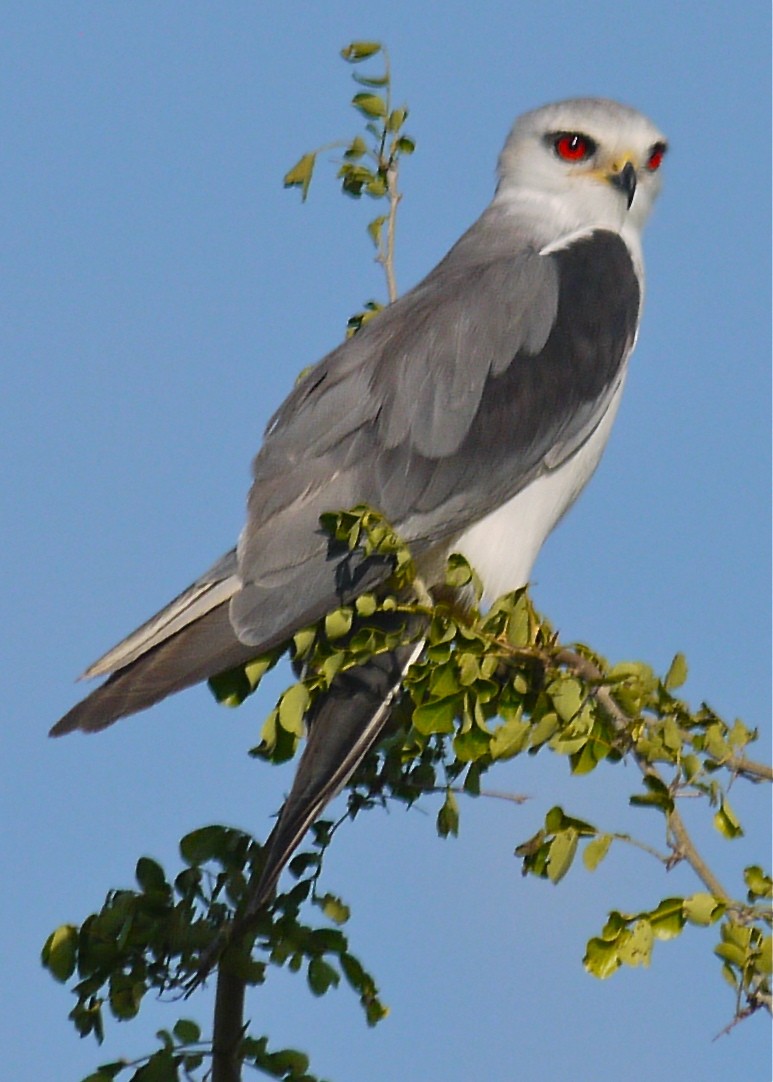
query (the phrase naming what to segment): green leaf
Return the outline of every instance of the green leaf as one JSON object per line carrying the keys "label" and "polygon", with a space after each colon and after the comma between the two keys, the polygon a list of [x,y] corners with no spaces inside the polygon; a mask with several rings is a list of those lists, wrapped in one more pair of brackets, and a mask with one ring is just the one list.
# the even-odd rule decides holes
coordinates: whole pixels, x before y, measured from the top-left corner
{"label": "green leaf", "polygon": [[445,800],[437,816],[437,832],[440,837],[446,837],[450,835],[458,836],[459,822],[459,813],[458,804],[454,794],[449,790],[446,791]]}
{"label": "green leaf", "polygon": [[458,760],[465,763],[475,761],[488,753],[491,738],[489,734],[474,724],[469,730],[457,733],[453,740],[453,749]]}
{"label": "green leaf", "polygon": [[381,96],[365,91],[353,95],[352,103],[361,113],[367,117],[385,117],[387,112],[386,104],[384,100]]}
{"label": "green leaf", "polygon": [[407,108],[403,107],[392,110],[386,122],[387,131],[392,132],[397,132],[403,124],[408,114]]}
{"label": "green leaf", "polygon": [[224,853],[227,845],[228,828],[217,825],[203,827],[191,832],[183,837],[180,842],[180,852],[183,860],[190,865],[200,865],[217,857]]}
{"label": "green leaf", "polygon": [[713,821],[715,827],[725,838],[732,839],[742,836],[744,832],[738,819],[727,801],[723,799],[720,808],[714,816]]}
{"label": "green leaf", "polygon": [[351,628],[353,620],[353,610],[348,607],[344,607],[327,614],[324,621],[325,633],[328,639],[333,640],[340,638],[347,634]]}
{"label": "green leaf", "polygon": [[352,141],[344,154],[344,158],[351,160],[358,160],[364,156],[367,152],[367,145],[361,136],[357,135]]}
{"label": "green leaf", "polygon": [[584,702],[585,694],[580,681],[573,677],[562,677],[552,682],[546,689],[552,699],[553,705],[559,717],[566,722],[570,722],[578,713]]}
{"label": "green leaf", "polygon": [[744,880],[749,892],[750,900],[757,898],[769,898],[773,897],[773,879],[764,873],[761,867],[755,865],[744,868]]}
{"label": "green leaf", "polygon": [[342,925],[348,921],[350,916],[350,908],[339,898],[329,893],[320,900],[321,907],[325,915],[336,924]]}
{"label": "green leaf", "polygon": [[310,152],[302,156],[299,160],[283,177],[284,188],[301,187],[302,201],[306,200],[312,177],[316,159],[316,152]]}
{"label": "green leaf", "polygon": [[142,857],[137,862],[135,874],[138,883],[144,894],[159,891],[168,891],[168,886],[163,868],[155,861],[147,857]]}
{"label": "green leaf", "polygon": [[63,983],[74,973],[77,953],[78,931],[76,926],[69,924],[64,924],[58,928],[48,937],[41,951],[41,961],[55,979]]}
{"label": "green leaf", "polygon": [[588,972],[600,979],[605,979],[614,973],[620,966],[616,941],[610,942],[601,938],[593,938],[588,941],[583,963]]}
{"label": "green leaf", "polygon": [[309,963],[307,976],[309,987],[314,995],[320,996],[326,993],[330,987],[335,987],[339,984],[340,978],[339,973],[328,963],[318,957],[313,957]]}
{"label": "green leaf", "polygon": [[413,724],[417,731],[423,735],[427,736],[433,733],[452,733],[454,729],[454,720],[456,716],[459,703],[458,695],[443,699],[433,700],[418,707],[413,714]]}
{"label": "green leaf", "polygon": [[685,900],[678,897],[666,898],[651,912],[646,915],[654,935],[657,939],[665,941],[674,938],[682,932],[685,924]]}
{"label": "green leaf", "polygon": [[549,740],[558,727],[559,723],[557,713],[550,711],[544,714],[536,725],[532,726],[530,737],[530,747],[535,748],[540,746]]}
{"label": "green leaf", "polygon": [[128,975],[113,971],[109,983],[109,1002],[113,1015],[120,1020],[127,1020],[135,1017],[139,1012],[141,1001],[147,989],[144,981],[135,979],[131,974]]}
{"label": "green leaf", "polygon": [[638,920],[630,930],[622,935],[618,947],[618,957],[621,962],[630,966],[648,966],[650,962],[654,938],[653,930],[648,920],[643,918]]}
{"label": "green leaf", "polygon": [[489,745],[489,751],[493,759],[507,759],[520,753],[527,745],[530,729],[530,724],[517,714],[495,729]]}
{"label": "green leaf", "polygon": [[706,892],[699,892],[689,897],[684,899],[684,914],[687,920],[696,925],[707,926],[720,918],[727,907],[713,895]]}
{"label": "green leaf", "polygon": [[583,853],[583,862],[586,868],[590,871],[594,871],[605,857],[610,847],[612,840],[612,836],[608,834],[603,834],[596,837],[585,846]]}
{"label": "green leaf", "polygon": [[200,1027],[195,1021],[187,1019],[180,1019],[175,1024],[173,1028],[173,1033],[180,1043],[185,1044],[193,1044],[201,1040],[201,1031]]}
{"label": "green leaf", "polygon": [[125,1060],[114,1061],[99,1066],[96,1073],[87,1077],[83,1082],[106,1082],[115,1078],[128,1067]]}
{"label": "green leaf", "polygon": [[411,138],[407,136],[401,136],[397,141],[395,145],[396,146],[396,150],[405,155],[411,155],[415,150],[415,141]]}
{"label": "green leaf", "polygon": [[278,709],[278,718],[280,726],[286,731],[300,738],[304,732],[304,717],[310,703],[310,697],[308,689],[301,683],[297,683],[288,689],[283,695],[279,702]]}
{"label": "green leaf", "polygon": [[169,1051],[164,1050],[151,1056],[147,1063],[132,1076],[131,1082],[178,1082],[179,1078],[175,1059]]}
{"label": "green leaf", "polygon": [[664,680],[664,685],[666,689],[671,690],[681,687],[686,681],[688,673],[688,669],[685,656],[681,653],[677,653],[674,657]]}
{"label": "green leaf", "polygon": [[355,605],[358,615],[365,617],[371,616],[376,612],[378,605],[376,597],[372,594],[362,594],[356,600]]}
{"label": "green leaf", "polygon": [[384,222],[387,220],[387,216],[379,216],[370,222],[367,227],[367,231],[375,247],[378,248],[381,241],[381,233]]}
{"label": "green leaf", "polygon": [[379,88],[388,86],[389,82],[389,76],[385,74],[378,76],[365,76],[359,73],[352,73],[352,79],[360,85],[372,88]]}
{"label": "green leaf", "polygon": [[358,63],[380,52],[383,46],[380,43],[372,41],[364,41],[358,40],[352,42],[341,50],[341,57],[346,61],[352,63]]}
{"label": "green leaf", "polygon": [[558,833],[550,845],[547,863],[547,874],[550,881],[556,884],[565,876],[571,866],[576,853],[579,835],[573,827]]}

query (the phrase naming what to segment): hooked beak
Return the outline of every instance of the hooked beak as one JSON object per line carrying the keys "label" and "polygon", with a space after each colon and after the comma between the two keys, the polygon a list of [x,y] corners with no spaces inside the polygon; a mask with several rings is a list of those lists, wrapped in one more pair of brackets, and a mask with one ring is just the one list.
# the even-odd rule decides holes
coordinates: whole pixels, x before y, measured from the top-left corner
{"label": "hooked beak", "polygon": [[637,182],[636,171],[632,163],[628,160],[620,171],[611,173],[607,175],[607,179],[613,187],[624,193],[627,199],[627,206],[630,209],[635,194]]}

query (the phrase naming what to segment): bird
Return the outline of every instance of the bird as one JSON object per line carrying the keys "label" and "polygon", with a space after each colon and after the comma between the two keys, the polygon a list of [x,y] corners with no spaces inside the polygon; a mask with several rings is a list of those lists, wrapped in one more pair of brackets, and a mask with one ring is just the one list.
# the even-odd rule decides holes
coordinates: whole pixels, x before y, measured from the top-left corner
{"label": "bird", "polygon": [[[305,373],[269,422],[253,467],[246,521],[236,546],[167,606],[88,668],[83,676],[108,678],[53,725],[51,735],[100,730],[183,689],[248,663],[366,591],[382,589],[393,568],[388,560],[341,555],[320,525],[320,515],[364,505],[379,512],[409,547],[419,575],[430,590],[440,583],[450,553],[465,556],[482,583],[484,603],[527,584],[541,544],[577,498],[598,465],[617,412],[638,330],[645,287],[641,234],[659,189],[667,142],[660,130],[639,111],[605,98],[573,98],[535,109],[517,118],[499,158],[493,201],[428,275]],[[273,896],[282,871],[306,832],[380,737],[408,670],[422,654],[421,635],[336,676],[306,714],[307,739],[292,786],[265,847],[265,865],[249,896],[252,913]]]}

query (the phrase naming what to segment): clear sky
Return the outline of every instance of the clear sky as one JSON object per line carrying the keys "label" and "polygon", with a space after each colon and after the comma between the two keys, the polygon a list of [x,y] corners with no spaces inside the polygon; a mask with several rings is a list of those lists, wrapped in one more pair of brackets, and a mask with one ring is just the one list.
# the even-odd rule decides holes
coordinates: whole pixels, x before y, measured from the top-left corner
{"label": "clear sky", "polygon": [[[604,462],[587,493],[547,545],[535,571],[535,599],[568,640],[584,640],[613,659],[642,658],[663,672],[678,649],[691,663],[687,696],[766,731],[757,757],[769,756],[769,5],[580,2],[327,4],[5,0],[0,11],[0,151],[2,412],[3,782],[3,1075],[15,1082],[75,1082],[103,1061],[152,1049],[154,1031],[179,1016],[178,1006],[149,1005],[136,1025],[109,1024],[105,1048],[79,1041],[66,1018],[71,996],[38,967],[39,947],[56,924],[85,919],[110,887],[131,884],[135,859],[147,852],[174,870],[177,838],[197,825],[226,821],[263,836],[290,777],[246,757],[285,672],[240,711],[224,711],[200,687],[95,737],[48,741],[47,729],[76,698],[73,676],[231,546],[241,526],[250,465],[266,421],[304,367],[339,341],[348,315],[383,287],[362,227],[372,209],[342,199],[323,166],[307,204],[282,189],[281,176],[303,151],[357,128],[340,47],[357,36],[385,40],[391,50],[397,98],[409,102],[417,153],[405,167],[397,268],[402,290],[429,270],[490,199],[497,153],[516,114],[550,100],[587,93],[617,98],[646,111],[671,139],[662,195],[645,238],[649,295],[627,392]],[[463,804],[460,839],[441,843],[434,835],[434,812],[373,813],[339,833],[324,882],[352,905],[351,946],[376,975],[392,1015],[371,1032],[347,989],[314,1000],[301,978],[277,974],[249,1000],[256,1031],[311,1053],[313,1070],[335,1082],[491,1079],[660,1082],[769,1078],[768,1023],[758,1017],[712,1044],[734,1009],[705,931],[657,946],[651,970],[622,972],[600,984],[581,969],[583,949],[612,906],[635,909],[700,887],[687,872],[662,873],[637,855],[613,852],[593,877],[578,866],[559,887],[521,877],[512,848],[535,831],[554,802],[608,827],[657,836],[655,816],[625,807],[636,780],[621,766],[578,780],[542,756],[492,772],[492,784],[533,796],[523,808],[486,801]],[[748,835],[731,845],[708,828],[698,832],[706,857],[737,892],[742,864],[768,860],[768,793],[739,783],[732,797]],[[210,999],[185,1008],[207,1025]]]}

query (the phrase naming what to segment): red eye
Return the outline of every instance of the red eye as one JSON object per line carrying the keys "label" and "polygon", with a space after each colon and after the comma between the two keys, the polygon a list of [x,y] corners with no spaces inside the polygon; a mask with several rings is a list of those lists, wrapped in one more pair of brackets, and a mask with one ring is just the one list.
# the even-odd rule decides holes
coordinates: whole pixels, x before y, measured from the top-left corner
{"label": "red eye", "polygon": [[653,146],[646,164],[648,169],[653,172],[657,171],[663,160],[666,150],[666,145],[662,143],[658,143]]}
{"label": "red eye", "polygon": [[556,154],[563,160],[569,162],[579,162],[584,161],[591,157],[597,148],[595,142],[584,134],[568,132],[555,136],[553,144]]}

